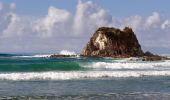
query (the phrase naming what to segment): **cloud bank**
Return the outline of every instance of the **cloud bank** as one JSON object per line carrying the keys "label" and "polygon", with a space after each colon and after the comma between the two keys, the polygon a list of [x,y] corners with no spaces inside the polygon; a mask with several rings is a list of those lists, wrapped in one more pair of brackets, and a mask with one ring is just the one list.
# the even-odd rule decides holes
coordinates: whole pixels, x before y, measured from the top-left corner
{"label": "cloud bank", "polygon": [[51,6],[48,8],[47,13],[44,17],[38,18],[35,16],[25,16],[19,15],[15,12],[17,5],[14,3],[7,5],[0,3],[0,52],[57,52],[63,49],[75,51],[80,52],[93,33],[97,28],[102,26],[117,27],[122,29],[123,27],[128,26],[133,28],[138,38],[141,45],[147,50],[156,51],[155,47],[160,51],[165,52],[169,50],[170,52],[170,19],[164,17],[158,12],[153,12],[150,16],[146,17],[140,16],[141,15],[130,16],[126,18],[120,18],[119,16],[115,16],[109,12],[109,11],[90,1],[85,2],[79,1],[76,7],[75,15],[65,9],[61,9]]}

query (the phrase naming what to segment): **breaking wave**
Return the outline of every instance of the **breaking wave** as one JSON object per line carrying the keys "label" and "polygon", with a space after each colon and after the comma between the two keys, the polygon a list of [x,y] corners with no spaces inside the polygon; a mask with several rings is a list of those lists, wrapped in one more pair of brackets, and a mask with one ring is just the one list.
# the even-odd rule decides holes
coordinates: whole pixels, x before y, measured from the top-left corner
{"label": "breaking wave", "polygon": [[0,57],[4,57],[8,58],[12,57],[21,58],[38,58],[47,57],[51,57],[49,56],[53,54],[1,54],[0,52]]}
{"label": "breaking wave", "polygon": [[120,78],[135,77],[152,76],[170,76],[170,71],[85,71],[87,72],[81,71],[72,71],[70,72],[37,72],[21,73],[1,73],[0,76],[0,80],[66,80],[75,79],[96,78]]}
{"label": "breaking wave", "polygon": [[[12,55],[7,55],[1,54],[0,61],[0,80],[63,80],[78,79],[93,78],[91,79],[98,78],[116,78],[123,77],[121,78],[133,77],[154,76],[170,76],[170,60],[160,61],[155,61],[151,62],[147,61],[139,61],[138,59],[135,61],[136,58],[133,58],[134,60],[129,59],[125,59],[99,58],[88,58],[78,57],[82,59],[72,58],[66,58],[48,59],[40,58],[43,57],[47,57],[50,55],[13,55],[11,56],[15,58],[7,57],[4,60],[4,56],[10,56]],[[74,53],[69,53],[65,51],[63,54],[76,54]],[[22,58],[17,58],[15,57],[24,57]],[[27,57],[31,57],[28,60]],[[34,58],[36,57],[41,57],[39,58]],[[23,58],[26,57],[26,59]]]}
{"label": "breaking wave", "polygon": [[21,58],[19,57],[24,58],[39,58],[46,57],[50,57],[51,54],[43,54],[41,55],[29,55],[17,56],[12,56],[15,57]]}
{"label": "breaking wave", "polygon": [[64,50],[62,50],[62,52],[61,50],[59,54],[64,55],[76,55],[76,53],[72,51]]}
{"label": "breaking wave", "polygon": [[83,65],[80,66],[87,68],[100,69],[151,69],[155,68],[155,69],[157,68],[162,69],[160,68],[164,69],[167,68],[165,69],[170,69],[170,61],[164,61],[160,62],[95,62]]}

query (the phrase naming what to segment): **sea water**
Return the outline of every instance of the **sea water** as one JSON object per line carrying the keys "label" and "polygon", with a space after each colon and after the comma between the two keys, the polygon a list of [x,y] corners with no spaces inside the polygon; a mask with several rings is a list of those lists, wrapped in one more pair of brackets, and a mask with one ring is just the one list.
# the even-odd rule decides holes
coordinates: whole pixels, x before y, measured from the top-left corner
{"label": "sea water", "polygon": [[114,99],[124,99],[128,100],[139,99],[155,99],[162,100],[160,99],[170,100],[170,60],[154,61],[139,61],[134,58],[117,59],[109,58],[82,57],[54,58],[49,58],[49,55],[43,55],[7,54],[0,54],[0,99],[8,98],[9,99],[55,99],[75,99],[100,100],[107,99],[105,100]]}

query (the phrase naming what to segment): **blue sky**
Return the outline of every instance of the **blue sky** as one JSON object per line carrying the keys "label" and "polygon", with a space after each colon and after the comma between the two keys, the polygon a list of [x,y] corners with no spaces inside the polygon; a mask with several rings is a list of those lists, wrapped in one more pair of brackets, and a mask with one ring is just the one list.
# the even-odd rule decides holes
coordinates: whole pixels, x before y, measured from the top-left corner
{"label": "blue sky", "polygon": [[[123,17],[139,14],[143,16],[147,16],[151,13],[155,11],[157,11],[163,13],[168,16],[170,16],[169,10],[170,8],[169,3],[170,5],[170,1],[168,0],[130,0],[92,0],[92,1],[96,3],[102,7],[110,11],[113,15]],[[75,7],[77,4],[78,0],[26,0],[0,0],[3,2],[9,4],[13,2],[14,3],[16,3],[17,7],[17,13],[21,14],[28,15],[42,16],[47,13],[48,12],[46,12],[49,6],[54,6],[58,8],[65,9],[66,9],[74,13],[75,11]],[[87,0],[81,0],[84,1],[89,1]]]}
{"label": "blue sky", "polygon": [[80,52],[92,34],[98,27],[103,26],[116,27],[121,29],[126,26],[129,26],[133,28],[137,36],[142,47],[145,51],[149,50],[155,53],[170,53],[170,15],[169,8],[170,1],[166,0],[163,1],[159,0],[80,0],[29,0],[1,0],[0,3],[0,52],[11,52],[18,53],[23,52],[30,53],[53,53],[58,52],[62,50],[68,50],[78,52]]}

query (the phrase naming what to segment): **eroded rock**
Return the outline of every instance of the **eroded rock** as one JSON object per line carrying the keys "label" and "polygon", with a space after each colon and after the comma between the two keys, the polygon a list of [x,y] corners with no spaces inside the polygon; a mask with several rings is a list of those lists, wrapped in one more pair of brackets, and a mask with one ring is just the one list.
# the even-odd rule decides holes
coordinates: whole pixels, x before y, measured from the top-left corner
{"label": "eroded rock", "polygon": [[136,37],[136,36],[131,28],[127,27],[126,27],[121,31],[120,29],[114,28],[104,27],[102,27],[98,29],[97,30],[93,35],[90,40],[87,44],[86,46],[81,53],[82,56],[90,56],[107,57],[120,57],[118,58],[127,57],[134,57],[143,56],[144,54],[138,41]]}

